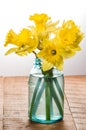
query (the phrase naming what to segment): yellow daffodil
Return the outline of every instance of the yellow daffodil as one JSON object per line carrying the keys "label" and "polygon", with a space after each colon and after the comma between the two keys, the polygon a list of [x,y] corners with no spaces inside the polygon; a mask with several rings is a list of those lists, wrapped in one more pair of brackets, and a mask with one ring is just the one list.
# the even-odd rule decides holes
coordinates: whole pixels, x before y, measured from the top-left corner
{"label": "yellow daffodil", "polygon": [[27,29],[22,29],[18,35],[17,36],[17,44],[18,42],[20,46],[23,45],[25,45],[29,43],[29,40],[31,36],[31,31]]}
{"label": "yellow daffodil", "polygon": [[38,42],[36,38],[32,36],[31,31],[27,29],[23,29],[23,31],[22,29],[20,33],[19,33],[17,37],[17,41],[20,45],[20,46],[22,49],[23,51],[23,49],[28,52],[30,53],[36,49],[38,45]]}
{"label": "yellow daffodil", "polygon": [[[63,63],[63,59],[61,55],[60,50],[56,44],[51,41],[48,41],[46,46],[43,50],[39,52],[37,56],[40,58],[43,58],[44,59],[51,64],[51,67],[52,65],[61,70],[62,70]],[[47,67],[47,63],[45,67],[44,66],[45,70],[44,71],[48,69],[46,69]],[[44,63],[44,65],[45,65],[45,64]]]}
{"label": "yellow daffodil", "polygon": [[36,25],[37,26],[29,26],[29,28],[30,28],[32,33],[34,36],[35,37],[38,39],[39,45],[38,43],[38,48],[39,50],[43,49],[44,45],[43,47],[44,40],[45,42],[46,40],[51,38],[51,34],[55,34],[55,33],[57,29],[57,27],[56,27],[59,22],[60,21],[56,21],[54,24],[50,19],[50,17],[49,17],[45,14],[35,14],[29,18],[31,19],[29,20],[34,20],[34,21]]}
{"label": "yellow daffodil", "polygon": [[17,35],[12,29],[7,33],[5,42],[4,46],[7,46],[8,44],[12,44],[16,45],[16,41]]}
{"label": "yellow daffodil", "polygon": [[12,48],[7,51],[6,54],[6,55],[11,53],[14,52],[20,55],[27,55],[25,54],[30,53],[36,49],[38,45],[38,43],[37,39],[32,37],[31,32],[27,29],[22,29],[19,34],[16,34],[14,31],[10,30],[6,38],[7,38],[6,43],[5,41],[5,46],[10,43],[17,46],[16,48]]}
{"label": "yellow daffodil", "polygon": [[80,44],[80,42],[83,38],[83,33],[81,32],[79,27],[75,25],[75,23],[71,20],[70,20],[66,22],[63,22],[63,25],[60,27],[59,28],[57,31],[56,38],[56,40],[58,43],[62,48],[63,55],[65,58],[73,56],[75,53],[75,51],[79,51],[80,49],[79,42]]}
{"label": "yellow daffodil", "polygon": [[36,25],[37,29],[41,31],[45,29],[45,24],[50,18],[47,14],[41,13],[43,14],[35,14],[31,16],[30,17],[29,19],[34,21]]}

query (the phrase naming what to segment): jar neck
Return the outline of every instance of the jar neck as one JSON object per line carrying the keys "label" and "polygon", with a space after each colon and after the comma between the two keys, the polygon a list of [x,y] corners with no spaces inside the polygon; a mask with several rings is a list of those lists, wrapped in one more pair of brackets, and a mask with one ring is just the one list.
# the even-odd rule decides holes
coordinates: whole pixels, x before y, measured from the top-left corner
{"label": "jar neck", "polygon": [[41,59],[37,58],[35,58],[34,62],[34,66],[37,67],[41,67]]}

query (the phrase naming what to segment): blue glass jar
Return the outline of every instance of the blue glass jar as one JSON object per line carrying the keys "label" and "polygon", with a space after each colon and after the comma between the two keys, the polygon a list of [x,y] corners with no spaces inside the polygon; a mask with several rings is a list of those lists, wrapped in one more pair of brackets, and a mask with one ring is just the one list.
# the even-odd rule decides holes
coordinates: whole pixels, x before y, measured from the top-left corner
{"label": "blue glass jar", "polygon": [[58,69],[54,68],[44,73],[42,72],[41,67],[41,60],[37,58],[36,57],[34,64],[34,65],[31,71],[29,78],[29,108],[28,115],[30,120],[36,122],[48,124],[52,123],[57,122],[63,119],[64,107],[64,76],[62,72],[57,70]]}

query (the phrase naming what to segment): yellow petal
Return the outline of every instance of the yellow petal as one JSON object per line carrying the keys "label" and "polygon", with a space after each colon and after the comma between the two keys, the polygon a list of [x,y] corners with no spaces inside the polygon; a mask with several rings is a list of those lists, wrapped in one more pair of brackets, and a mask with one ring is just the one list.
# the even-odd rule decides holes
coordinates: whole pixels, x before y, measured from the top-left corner
{"label": "yellow petal", "polygon": [[43,71],[46,71],[50,70],[53,66],[53,65],[45,60],[43,60],[42,67]]}
{"label": "yellow petal", "polygon": [[14,52],[16,52],[17,48],[12,48],[8,50],[5,54],[6,55],[10,54]]}
{"label": "yellow petal", "polygon": [[8,44],[12,44],[16,45],[15,40],[16,42],[17,35],[12,29],[7,33],[6,40],[4,46],[7,46]]}

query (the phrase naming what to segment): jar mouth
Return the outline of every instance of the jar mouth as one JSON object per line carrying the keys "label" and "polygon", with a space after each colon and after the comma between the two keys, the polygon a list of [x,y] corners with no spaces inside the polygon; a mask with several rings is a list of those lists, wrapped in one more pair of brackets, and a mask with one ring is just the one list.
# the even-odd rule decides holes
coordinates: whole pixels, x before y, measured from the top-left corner
{"label": "jar mouth", "polygon": [[41,67],[41,59],[37,58],[35,58],[34,63],[35,66],[37,66],[37,65]]}

